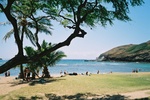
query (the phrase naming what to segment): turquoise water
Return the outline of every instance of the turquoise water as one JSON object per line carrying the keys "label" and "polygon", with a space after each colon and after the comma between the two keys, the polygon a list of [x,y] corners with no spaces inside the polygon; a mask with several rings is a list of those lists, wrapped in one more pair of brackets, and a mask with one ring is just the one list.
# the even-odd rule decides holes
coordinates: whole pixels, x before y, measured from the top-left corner
{"label": "turquoise water", "polygon": [[[66,72],[71,73],[75,72],[79,74],[84,73],[87,71],[91,73],[96,74],[99,69],[100,73],[109,73],[110,71],[115,72],[132,72],[133,69],[140,69],[141,72],[150,72],[150,63],[144,63],[128,62],[100,62],[92,61],[87,62],[83,60],[62,60],[55,65],[56,66],[50,67],[49,68],[50,74],[53,75],[57,75],[61,72],[59,71],[68,71]],[[17,76],[19,72],[19,68],[15,68],[10,70],[11,76]],[[0,60],[0,65],[6,62],[5,60]],[[4,76],[4,74],[0,74],[0,76]]]}

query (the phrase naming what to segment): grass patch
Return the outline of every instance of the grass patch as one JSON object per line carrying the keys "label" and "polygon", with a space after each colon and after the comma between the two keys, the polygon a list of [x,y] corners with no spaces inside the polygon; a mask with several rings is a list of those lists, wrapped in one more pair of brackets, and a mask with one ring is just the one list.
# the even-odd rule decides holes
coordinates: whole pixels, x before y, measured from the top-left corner
{"label": "grass patch", "polygon": [[150,48],[149,44],[145,43],[143,43],[138,45],[134,45],[126,50],[128,51],[126,52],[132,53],[136,53],[143,50],[150,50]]}
{"label": "grass patch", "polygon": [[29,98],[32,100],[33,97],[35,99],[33,100],[40,99],[45,99],[49,96],[60,98],[63,96],[68,96],[66,97],[74,96],[81,97],[79,96],[84,96],[84,97],[90,94],[93,95],[112,94],[117,94],[121,93],[134,91],[141,90],[150,89],[150,73],[132,73],[126,74],[128,73],[123,74],[119,73],[114,73],[112,74],[103,74],[87,76],[83,75],[73,76],[69,76],[58,78],[50,79],[47,83],[43,84],[37,83],[33,85],[33,84],[11,92],[8,94],[4,96],[0,96],[0,99],[4,100],[6,98],[20,99],[23,100]]}

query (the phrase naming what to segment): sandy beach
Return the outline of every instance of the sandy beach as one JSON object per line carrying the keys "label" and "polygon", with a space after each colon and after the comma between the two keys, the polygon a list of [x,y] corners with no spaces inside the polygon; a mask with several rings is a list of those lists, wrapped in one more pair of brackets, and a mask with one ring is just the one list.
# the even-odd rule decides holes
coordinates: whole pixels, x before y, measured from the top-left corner
{"label": "sandy beach", "polygon": [[13,76],[9,77],[0,77],[0,94],[3,95],[7,94],[12,91],[14,90],[21,89],[19,88],[24,87],[28,85],[29,84],[21,84],[21,80],[16,80],[15,77],[11,77]]}
{"label": "sandy beach", "polygon": [[[9,93],[10,92],[14,90],[20,89],[22,87],[28,86],[28,83],[24,81],[21,79],[16,79],[16,77],[14,76],[6,77],[0,76],[0,95],[4,95]],[[55,76],[51,76],[54,77],[60,77],[60,75],[53,75]]]}
{"label": "sandy beach", "polygon": [[[11,77],[13,76],[9,77],[0,77],[0,95],[4,95],[9,94],[9,92],[19,89],[23,87],[28,86],[28,83],[26,82],[21,81],[23,80],[17,79],[16,81],[15,77]],[[139,91],[125,93],[121,93],[120,95],[122,95],[129,98],[129,99],[133,99],[140,98],[150,97],[150,90],[143,90]]]}

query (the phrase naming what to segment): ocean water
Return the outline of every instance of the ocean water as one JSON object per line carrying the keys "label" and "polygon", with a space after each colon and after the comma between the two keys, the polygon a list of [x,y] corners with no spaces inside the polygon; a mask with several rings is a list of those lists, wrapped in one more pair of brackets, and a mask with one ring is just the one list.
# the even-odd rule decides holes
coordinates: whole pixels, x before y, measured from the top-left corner
{"label": "ocean water", "polygon": [[[79,74],[84,73],[84,75],[87,70],[90,73],[96,74],[99,69],[100,73],[118,72],[132,72],[132,70],[137,69],[141,71],[139,72],[150,72],[150,63],[146,63],[130,62],[100,62],[92,61],[78,60],[74,60],[68,59],[70,60],[62,60],[58,62],[55,66],[49,67],[49,71],[52,76],[55,75],[59,75],[61,71],[63,72],[65,71],[69,73],[71,73],[75,72]],[[12,77],[13,76],[17,76],[20,71],[19,72],[19,68],[14,68],[9,70]],[[7,61],[5,60],[0,60],[0,65],[1,65]],[[4,76],[4,74],[0,74],[0,76]]]}

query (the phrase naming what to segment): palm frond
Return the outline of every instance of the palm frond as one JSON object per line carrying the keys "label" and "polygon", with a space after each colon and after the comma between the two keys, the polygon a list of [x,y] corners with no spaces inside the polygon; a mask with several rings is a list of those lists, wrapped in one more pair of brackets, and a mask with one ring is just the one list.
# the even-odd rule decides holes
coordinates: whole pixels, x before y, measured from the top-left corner
{"label": "palm frond", "polygon": [[12,29],[7,33],[6,34],[3,38],[5,41],[11,37],[11,35],[15,34],[14,33],[14,29]]}
{"label": "palm frond", "polygon": [[47,25],[48,26],[52,26],[50,19],[47,17],[42,18],[40,21],[39,19],[39,24]]}
{"label": "palm frond", "polygon": [[4,23],[0,22],[0,25],[5,25],[3,26],[8,25],[12,24],[9,22],[2,22]]}
{"label": "palm frond", "polygon": [[27,56],[31,57],[31,56],[35,55],[36,51],[35,52],[34,48],[26,46],[24,49],[25,49]]}
{"label": "palm frond", "polygon": [[44,25],[40,24],[39,27],[39,32],[42,32],[46,34],[52,35],[52,31],[51,33],[50,28]]}
{"label": "palm frond", "polygon": [[[42,32],[46,34],[52,35],[51,34],[53,33],[49,30],[53,28],[50,28],[50,26],[45,24],[41,22],[42,23],[38,23],[38,28],[39,32],[41,32],[42,34]],[[30,21],[32,22],[28,22],[28,27],[32,29],[36,29],[36,26],[34,21]]]}
{"label": "palm frond", "polygon": [[35,38],[32,32],[32,31],[27,28],[25,29],[26,37],[26,38],[30,40],[31,43],[35,46],[36,46],[35,42]]}
{"label": "palm frond", "polygon": [[65,52],[59,51],[54,51],[56,52],[51,52],[48,56],[49,60],[48,58],[48,64],[49,66],[53,66],[54,65],[64,57],[65,57],[67,56],[63,53]]}
{"label": "palm frond", "polygon": [[37,26],[35,26],[35,22],[34,21],[30,21],[29,23],[28,21],[28,27],[33,29]]}
{"label": "palm frond", "polygon": [[48,46],[48,44],[44,39],[41,45],[41,47],[44,51]]}

